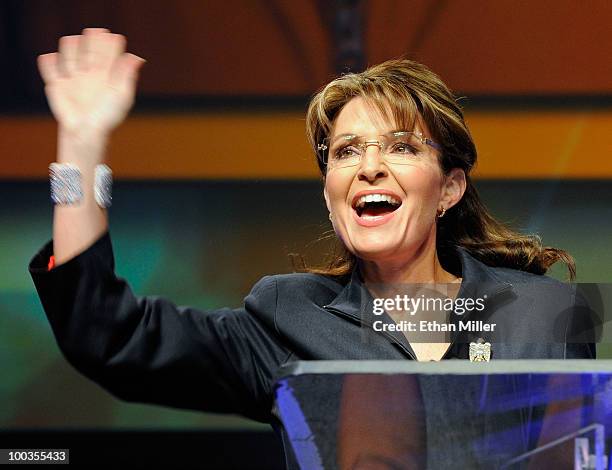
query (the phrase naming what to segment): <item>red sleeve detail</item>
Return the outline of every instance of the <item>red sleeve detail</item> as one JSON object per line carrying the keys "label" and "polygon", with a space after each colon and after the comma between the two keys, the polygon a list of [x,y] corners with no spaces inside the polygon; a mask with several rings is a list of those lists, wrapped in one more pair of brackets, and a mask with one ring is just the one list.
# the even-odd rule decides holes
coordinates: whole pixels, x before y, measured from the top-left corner
{"label": "red sleeve detail", "polygon": [[52,255],[49,260],[48,265],[48,271],[49,271],[55,267],[55,257]]}

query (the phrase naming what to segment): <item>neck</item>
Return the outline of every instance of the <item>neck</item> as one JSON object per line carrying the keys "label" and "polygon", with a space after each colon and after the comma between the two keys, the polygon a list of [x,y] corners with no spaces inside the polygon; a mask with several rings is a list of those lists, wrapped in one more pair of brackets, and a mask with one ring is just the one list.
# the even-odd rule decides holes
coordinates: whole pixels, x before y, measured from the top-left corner
{"label": "neck", "polygon": [[361,272],[366,283],[380,284],[387,283],[417,284],[434,283],[448,283],[455,282],[458,278],[441,267],[437,254],[434,233],[416,250],[409,256],[405,258],[396,258],[381,260],[361,260],[360,264]]}

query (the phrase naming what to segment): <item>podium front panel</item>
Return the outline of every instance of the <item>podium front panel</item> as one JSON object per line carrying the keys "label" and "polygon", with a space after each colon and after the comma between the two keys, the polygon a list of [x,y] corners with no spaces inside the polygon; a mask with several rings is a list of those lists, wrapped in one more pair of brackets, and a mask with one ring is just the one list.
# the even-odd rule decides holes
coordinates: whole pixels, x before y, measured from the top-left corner
{"label": "podium front panel", "polygon": [[612,361],[501,361],[482,363],[455,360],[436,363],[393,361],[325,361],[297,362],[285,367],[275,389],[276,405],[292,455],[299,468],[385,469],[500,468],[548,468],[553,465],[563,468],[575,468],[577,437],[595,462],[603,458],[603,442],[612,426]]}

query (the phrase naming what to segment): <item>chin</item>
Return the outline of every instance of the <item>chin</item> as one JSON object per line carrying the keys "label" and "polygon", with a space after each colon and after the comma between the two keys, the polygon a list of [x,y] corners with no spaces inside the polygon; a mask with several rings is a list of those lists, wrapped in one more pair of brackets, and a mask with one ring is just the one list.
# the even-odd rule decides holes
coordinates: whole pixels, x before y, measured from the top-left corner
{"label": "chin", "polygon": [[411,237],[404,233],[402,237],[392,236],[397,234],[392,234],[372,233],[365,236],[362,235],[349,238],[350,244],[344,244],[354,255],[363,260],[376,262],[395,261],[404,258],[409,258],[419,251],[427,241],[427,237]]}
{"label": "chin", "polygon": [[366,241],[352,244],[353,249],[351,250],[358,258],[369,261],[382,261],[391,258],[401,251],[397,245],[393,244],[385,243],[381,241]]}

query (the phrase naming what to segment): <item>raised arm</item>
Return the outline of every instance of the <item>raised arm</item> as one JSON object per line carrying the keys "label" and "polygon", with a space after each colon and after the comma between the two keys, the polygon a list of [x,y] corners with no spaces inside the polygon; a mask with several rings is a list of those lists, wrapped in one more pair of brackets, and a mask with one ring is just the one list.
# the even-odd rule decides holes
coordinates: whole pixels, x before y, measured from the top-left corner
{"label": "raised arm", "polygon": [[108,229],[107,211],[98,206],[94,198],[94,170],[97,164],[104,163],[107,143],[111,131],[124,120],[133,103],[138,73],[144,59],[125,52],[126,41],[124,36],[110,33],[107,29],[91,28],[84,30],[82,35],[66,36],[60,39],[58,52],[41,55],[38,59],[38,66],[45,84],[45,91],[51,109],[58,123],[58,147],[57,162],[70,163],[79,167],[82,178],[83,200],[77,205],[57,205],[54,210],[53,235],[53,249],[56,265],[62,264],[87,248]]}
{"label": "raised arm", "polygon": [[[85,29],[82,35],[60,38],[59,52],[40,56],[39,67],[45,82],[49,104],[59,124],[58,162],[78,165],[82,176],[83,200],[77,205],[55,206],[53,242],[47,243],[31,261],[29,269],[60,349],[75,368],[121,399],[206,411],[239,413],[263,421],[271,420],[274,375],[278,367],[290,355],[277,334],[274,318],[276,307],[276,283],[273,278],[265,278],[254,287],[241,308],[207,311],[177,306],[165,298],[135,296],[126,281],[115,275],[113,254],[106,213],[95,201],[93,183],[96,165],[103,163],[106,145],[111,131],[124,120],[133,102],[138,71],[144,60],[125,52],[125,38],[102,29]],[[55,255],[55,268],[47,269],[50,255]]]}

